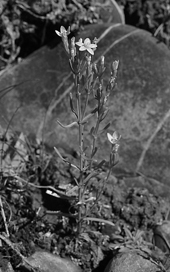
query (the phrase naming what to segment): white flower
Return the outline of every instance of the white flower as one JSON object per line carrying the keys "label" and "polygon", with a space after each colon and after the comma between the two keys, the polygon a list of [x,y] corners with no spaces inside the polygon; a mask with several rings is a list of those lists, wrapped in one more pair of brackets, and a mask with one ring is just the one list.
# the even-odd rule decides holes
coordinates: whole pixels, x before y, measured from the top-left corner
{"label": "white flower", "polygon": [[113,71],[117,71],[119,64],[119,60],[117,61],[116,59],[112,64],[112,69]]}
{"label": "white flower", "polygon": [[121,136],[120,134],[119,136],[116,130],[112,135],[109,133],[107,133],[108,141],[109,139],[110,143],[114,145],[114,144],[118,144],[116,143],[120,140]]}
{"label": "white flower", "polygon": [[97,45],[96,44],[92,44],[90,39],[88,38],[85,39],[83,43],[82,38],[80,38],[80,39],[77,43],[76,41],[76,46],[77,44],[80,48],[78,49],[81,51],[86,51],[86,50],[92,55],[94,55],[94,50],[92,49],[96,49]]}
{"label": "white flower", "polygon": [[61,37],[66,51],[68,55],[70,53],[68,40],[68,36],[70,33],[70,26],[66,32],[66,30],[62,25],[60,28],[60,32],[56,30],[55,31],[57,35]]}
{"label": "white flower", "polygon": [[69,35],[70,33],[70,26],[67,31],[65,28],[66,27],[61,26],[60,28],[60,32],[56,30],[55,31],[57,35],[61,37],[65,37]]}

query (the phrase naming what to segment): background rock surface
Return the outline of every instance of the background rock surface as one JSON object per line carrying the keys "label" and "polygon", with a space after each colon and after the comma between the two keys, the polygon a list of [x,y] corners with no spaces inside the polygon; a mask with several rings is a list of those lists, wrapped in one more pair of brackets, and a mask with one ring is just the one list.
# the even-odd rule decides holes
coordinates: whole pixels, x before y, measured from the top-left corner
{"label": "background rock surface", "polygon": [[109,263],[104,271],[105,272],[147,272],[158,272],[162,270],[158,268],[156,264],[151,262],[151,261],[146,259],[139,255],[134,252],[130,252],[128,253],[120,254]]}
{"label": "background rock surface", "polygon": [[[106,80],[110,76],[110,66],[113,61],[119,59],[120,63],[117,81],[117,88],[110,98],[110,110],[105,122],[111,121],[111,131],[117,130],[122,136],[119,153],[120,159],[119,168],[125,168],[131,171],[139,170],[146,175],[156,178],[166,183],[169,183],[170,170],[169,166],[170,162],[170,111],[169,107],[170,103],[170,53],[164,44],[158,43],[148,32],[125,25],[118,24],[114,25],[101,24],[103,25],[90,25],[81,33],[81,37],[99,38],[98,48],[95,54],[96,61],[99,61],[101,55],[105,55],[105,59],[107,67],[106,72]],[[56,119],[63,123],[67,124],[74,119],[70,112],[68,95],[70,91],[74,91],[72,80],[65,52],[64,51],[62,45],[56,46],[52,46],[42,48],[20,63],[3,74],[0,79],[1,92],[0,107],[0,123],[4,128],[12,118],[11,124],[15,130],[22,131],[28,134],[34,134],[45,139],[46,144],[51,147],[56,146],[62,146],[74,149],[77,145],[77,128],[74,127],[70,130],[65,130],[56,123]],[[98,155],[101,158],[108,158],[110,147],[106,137],[103,133],[98,143],[100,148]],[[94,123],[92,119],[86,127],[86,132],[88,132],[88,127]],[[13,87],[8,89],[9,85]]]}
{"label": "background rock surface", "polygon": [[51,254],[47,252],[36,251],[33,255],[28,258],[27,259],[28,263],[35,269],[42,272],[64,272],[62,271],[69,272],[81,272],[81,269],[70,260],[65,258],[62,258],[56,255]]}

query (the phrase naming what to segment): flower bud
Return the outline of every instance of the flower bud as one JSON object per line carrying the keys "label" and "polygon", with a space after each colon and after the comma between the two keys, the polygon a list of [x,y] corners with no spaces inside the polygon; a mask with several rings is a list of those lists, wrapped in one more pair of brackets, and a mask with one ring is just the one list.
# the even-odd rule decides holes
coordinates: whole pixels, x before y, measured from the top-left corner
{"label": "flower bud", "polygon": [[75,37],[73,37],[72,36],[71,41],[70,52],[71,58],[74,62],[74,59],[76,55],[76,50],[75,41]]}
{"label": "flower bud", "polygon": [[[97,45],[98,41],[99,40],[95,37],[92,42],[92,43]],[[97,47],[92,49],[94,50],[92,51],[94,51],[98,48]]]}
{"label": "flower bud", "polygon": [[72,37],[71,40],[71,48],[73,48],[74,50],[75,46],[75,37]]}
{"label": "flower bud", "polygon": [[67,34],[65,37],[63,34],[62,39],[64,46],[65,49],[68,54],[70,53],[68,41],[68,39]]}
{"label": "flower bud", "polygon": [[100,62],[102,67],[104,67],[105,57],[103,56],[101,56]]}
{"label": "flower bud", "polygon": [[97,64],[95,62],[93,65],[93,70],[96,76],[98,76],[98,71]]}
{"label": "flower bud", "polygon": [[112,146],[112,151],[113,153],[117,153],[120,145],[116,143],[116,144]]}
{"label": "flower bud", "polygon": [[60,28],[60,32],[56,30],[55,31],[57,35],[61,37],[64,45],[64,47],[67,53],[69,54],[69,47],[68,40],[68,36],[70,33],[70,26],[67,31],[66,31],[65,27],[61,26]]}
{"label": "flower bud", "polygon": [[95,99],[99,101],[100,101],[100,100],[102,97],[102,92],[103,88],[102,90],[102,85],[101,83],[96,91]]}
{"label": "flower bud", "polygon": [[100,73],[99,71],[100,75],[101,77],[102,75],[103,74],[105,70],[105,65],[104,67],[105,61],[105,57],[103,56],[101,56],[100,61],[100,65],[99,69]]}
{"label": "flower bud", "polygon": [[98,39],[95,37],[92,42],[92,43],[97,44],[98,43]]}
{"label": "flower bud", "polygon": [[112,64],[112,70],[114,71],[118,69],[119,63],[119,59],[118,61],[114,61]]}
{"label": "flower bud", "polygon": [[119,64],[119,59],[118,61],[114,61],[111,66],[112,73],[113,77],[116,77],[117,75],[117,71]]}
{"label": "flower bud", "polygon": [[119,161],[119,157],[117,152],[111,152],[110,157],[110,166],[111,168],[115,166],[118,162]]}
{"label": "flower bud", "polygon": [[88,66],[90,66],[91,62],[91,55],[87,55],[86,58]]}

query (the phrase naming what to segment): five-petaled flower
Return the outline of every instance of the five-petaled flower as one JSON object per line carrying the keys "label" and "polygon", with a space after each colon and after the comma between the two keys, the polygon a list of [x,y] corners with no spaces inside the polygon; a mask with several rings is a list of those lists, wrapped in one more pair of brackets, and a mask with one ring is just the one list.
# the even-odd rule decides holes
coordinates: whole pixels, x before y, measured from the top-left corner
{"label": "five-petaled flower", "polygon": [[70,53],[68,39],[68,37],[67,37],[70,33],[70,26],[67,31],[62,25],[60,28],[60,32],[56,30],[55,31],[57,35],[61,37],[66,51],[68,54]]}
{"label": "five-petaled flower", "polygon": [[92,49],[96,49],[97,45],[90,42],[92,41],[88,38],[85,39],[83,43],[82,39],[81,37],[77,43],[76,41],[76,46],[77,44],[80,48],[79,49],[80,51],[84,51],[86,50],[92,55],[94,55],[94,50]]}
{"label": "five-petaled flower", "polygon": [[61,26],[60,28],[60,32],[56,30],[55,31],[57,35],[61,37],[65,37],[69,35],[70,33],[70,26],[67,31],[65,28],[66,27]]}
{"label": "five-petaled flower", "polygon": [[121,137],[121,135],[118,135],[117,131],[115,131],[112,135],[109,133],[107,133],[108,140],[109,140],[112,145],[113,145],[117,144]]}

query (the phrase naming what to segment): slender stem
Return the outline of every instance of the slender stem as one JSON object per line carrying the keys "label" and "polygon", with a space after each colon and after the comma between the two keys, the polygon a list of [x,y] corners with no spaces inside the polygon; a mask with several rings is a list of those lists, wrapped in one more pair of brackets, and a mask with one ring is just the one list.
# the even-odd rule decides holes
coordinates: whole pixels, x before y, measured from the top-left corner
{"label": "slender stem", "polygon": [[85,116],[87,107],[89,98],[89,91],[87,91],[87,93],[85,103],[84,111],[82,115],[82,120]]}
{"label": "slender stem", "polygon": [[90,174],[84,179],[83,194],[84,196],[84,194],[91,179],[91,178],[96,176],[99,174],[95,171],[90,171]]}
{"label": "slender stem", "polygon": [[[99,119],[97,119],[96,126],[94,131],[94,135],[92,145],[91,156],[91,160],[92,158],[93,154],[95,150],[97,135],[97,134],[99,127]],[[92,159],[90,162],[89,170],[91,170],[92,166]]]}
{"label": "slender stem", "polygon": [[81,230],[82,222],[81,217],[82,219],[82,202],[83,194],[82,196],[83,182],[83,155],[82,157],[83,151],[83,130],[82,119],[81,102],[81,94],[79,88],[80,87],[79,84],[78,79],[79,81],[79,75],[77,76],[76,74],[75,79],[76,89],[77,107],[78,118],[79,136],[79,144],[80,162],[80,176],[78,194],[78,200],[79,204],[78,209],[78,234],[80,234]]}
{"label": "slender stem", "polygon": [[110,176],[112,169],[112,167],[110,167],[106,178],[104,179],[102,188],[101,189],[98,193],[97,197],[96,197],[95,201],[91,207],[87,210],[86,211],[85,215],[81,218],[82,223],[85,217],[86,218],[91,211],[92,213],[93,208],[95,207],[98,202],[100,198],[102,193],[103,193],[106,186],[108,180]]}

